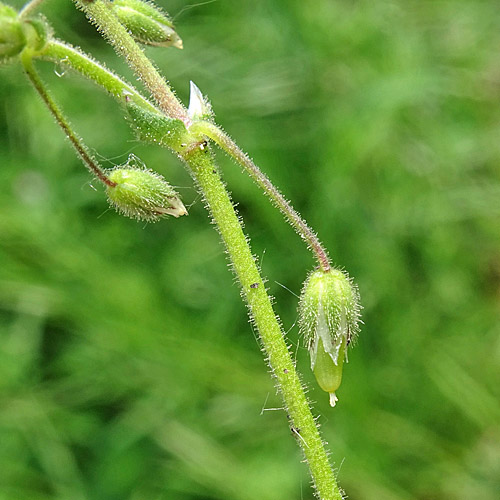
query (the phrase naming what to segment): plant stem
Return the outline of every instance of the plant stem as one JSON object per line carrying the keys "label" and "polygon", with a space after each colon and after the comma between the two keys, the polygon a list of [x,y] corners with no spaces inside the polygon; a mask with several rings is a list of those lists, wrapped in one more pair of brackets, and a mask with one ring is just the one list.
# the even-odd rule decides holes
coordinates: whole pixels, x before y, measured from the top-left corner
{"label": "plant stem", "polygon": [[125,82],[118,76],[100,64],[88,55],[66,43],[56,40],[50,40],[45,47],[41,51],[36,53],[35,57],[50,61],[67,66],[93,81],[102,87],[122,103],[128,99],[147,110],[154,112],[159,111],[133,87]]}
{"label": "plant stem", "polygon": [[[284,338],[284,334],[272,307],[271,302],[237,215],[219,174],[210,150],[205,141],[198,141],[194,133],[189,140],[180,155],[186,163],[190,172],[204,197],[230,257],[233,268],[239,280],[253,320],[260,335],[271,368],[283,397],[291,428],[306,457],[318,495],[321,500],[343,500],[340,492],[317,426],[310,409],[302,386]],[[121,53],[148,88],[163,112],[171,118],[181,119],[187,126],[192,124],[187,112],[151,63],[111,12],[109,0],[96,0],[91,3],[84,0],[74,0],[112,44],[117,52]]]}
{"label": "plant stem", "polygon": [[201,133],[214,141],[223,150],[237,161],[257,184],[264,191],[280,210],[288,221],[306,243],[308,247],[314,254],[322,271],[327,272],[331,269],[331,263],[327,252],[314,232],[307,224],[300,215],[283,196],[270,180],[249,157],[238,146],[227,134],[214,124],[206,121],[199,121],[192,124],[189,130],[193,133]]}
{"label": "plant stem", "polygon": [[90,154],[88,149],[78,136],[73,131],[69,123],[54,100],[50,95],[41,79],[33,66],[33,57],[30,49],[25,49],[21,55],[21,59],[25,72],[38,93],[53,115],[57,123],[62,129],[71,143],[75,150],[89,170],[103,183],[108,186],[113,187],[117,184],[109,180],[104,171]]}
{"label": "plant stem", "polygon": [[[235,142],[216,125],[206,121],[193,122],[189,130],[195,134],[200,133],[210,138],[238,162],[272,200],[315,255],[321,269],[326,273],[332,266],[327,252],[314,232],[254,162],[239,148]],[[130,99],[136,104],[149,111],[154,112],[159,111],[133,87],[125,82],[118,76],[81,51],[61,41],[51,40],[42,51],[37,53],[37,57],[67,66],[103,87],[114,97],[122,103],[124,99]]]}
{"label": "plant stem", "polygon": [[182,120],[188,126],[191,122],[184,107],[148,58],[127,31],[121,24],[111,10],[111,3],[107,0],[95,0],[90,2],[86,0],[74,0],[79,8],[83,10],[91,22],[95,24],[99,30],[118,53],[122,55],[130,66],[146,86],[162,111],[169,117]]}
{"label": "plant stem", "polygon": [[19,13],[19,18],[24,18],[28,16],[44,2],[44,0],[31,0],[31,1],[24,5],[24,6]]}
{"label": "plant stem", "polygon": [[343,500],[338,487],[315,421],[311,413],[304,391],[285,341],[283,332],[276,317],[264,284],[237,215],[214,162],[213,156],[206,145],[194,145],[183,155],[191,173],[204,197],[226,247],[234,270],[240,282],[244,296],[249,306],[251,316],[260,334],[271,369],[278,382],[290,420],[291,429],[303,451],[308,463],[320,500]]}

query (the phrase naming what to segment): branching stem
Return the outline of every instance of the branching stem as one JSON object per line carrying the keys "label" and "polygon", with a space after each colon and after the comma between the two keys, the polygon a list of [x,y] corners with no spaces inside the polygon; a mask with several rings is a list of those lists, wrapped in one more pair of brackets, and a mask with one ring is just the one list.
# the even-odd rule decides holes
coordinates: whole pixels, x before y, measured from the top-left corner
{"label": "branching stem", "polygon": [[223,150],[239,163],[250,176],[263,190],[275,204],[283,214],[288,221],[306,243],[314,254],[318,262],[320,267],[324,272],[328,272],[332,266],[327,252],[316,235],[299,214],[272,183],[270,180],[248,156],[238,146],[227,134],[214,124],[206,121],[199,121],[192,124],[190,130],[195,133],[199,132],[205,135],[211,139]]}
{"label": "branching stem", "polygon": [[35,54],[35,57],[51,61],[73,69],[102,87],[114,97],[123,103],[125,100],[129,99],[139,106],[151,112],[157,112],[157,108],[146,99],[133,87],[124,81],[118,76],[100,64],[91,57],[80,50],[75,48],[68,44],[57,40],[50,40],[44,48]]}
{"label": "branching stem", "polygon": [[123,56],[129,65],[148,89],[162,111],[169,117],[182,120],[186,125],[190,125],[190,120],[184,107],[152,63],[112,12],[110,0],[97,0],[93,1],[83,0],[75,0],[76,4],[83,10],[91,22],[95,24],[100,31],[119,54]]}
{"label": "branching stem", "polygon": [[116,184],[108,179],[104,171],[92,157],[87,148],[80,138],[76,135],[71,126],[54,100],[49,93],[34,67],[32,54],[30,49],[25,49],[21,55],[22,64],[29,79],[40,96],[54,117],[57,123],[61,128],[84,163],[87,167],[101,182],[113,188]]}
{"label": "branching stem", "polygon": [[[263,345],[271,368],[283,397],[291,428],[307,460],[318,496],[322,500],[343,500],[316,423],[309,407],[305,393],[284,338],[284,333],[274,312],[262,278],[228,193],[220,177],[211,152],[205,141],[198,141],[194,132],[190,128],[184,150],[181,155],[205,200],[226,247]],[[177,99],[167,83],[112,13],[109,0],[74,0],[124,58],[148,88],[159,107],[168,117],[182,120],[188,128],[192,124],[186,110]],[[322,268],[327,271],[330,265],[326,253],[314,234],[248,157],[225,135],[215,131],[199,130],[197,136],[205,134],[219,144],[251,172],[258,183],[268,193],[315,252]],[[125,88],[142,106],[152,106],[146,101],[141,99],[133,89],[90,59],[83,59],[83,54],[57,42],[52,42],[41,56],[67,64],[106,88],[113,96],[121,98]],[[22,58],[28,75],[62,127],[67,123],[45,90],[32,66],[31,57]],[[67,125],[65,131],[72,142],[78,144],[78,139]]]}
{"label": "branching stem", "polygon": [[31,13],[39,7],[45,0],[32,0],[26,4],[25,5],[21,10],[19,14],[19,17],[24,18],[28,17]]}
{"label": "branching stem", "polygon": [[263,281],[229,196],[221,179],[209,148],[202,144],[191,149],[184,157],[190,171],[204,197],[226,247],[234,270],[239,280],[252,317],[258,330],[267,355],[269,363],[283,397],[291,428],[306,457],[320,500],[343,500],[338,487],[315,421],[311,413],[303,388],[286,344],[283,333],[273,309]]}
{"label": "branching stem", "polygon": [[[194,134],[199,133],[207,136],[241,165],[277,206],[314,254],[321,269],[326,272],[331,268],[331,262],[327,252],[314,232],[260,169],[238,146],[229,136],[216,125],[206,121],[192,123],[190,129]],[[114,97],[122,103],[127,99],[129,99],[146,110],[157,113],[156,107],[147,100],[132,86],[124,81],[118,76],[100,64],[88,55],[66,43],[56,40],[51,40],[42,51],[37,53],[36,57],[54,62],[69,67],[103,87]]]}

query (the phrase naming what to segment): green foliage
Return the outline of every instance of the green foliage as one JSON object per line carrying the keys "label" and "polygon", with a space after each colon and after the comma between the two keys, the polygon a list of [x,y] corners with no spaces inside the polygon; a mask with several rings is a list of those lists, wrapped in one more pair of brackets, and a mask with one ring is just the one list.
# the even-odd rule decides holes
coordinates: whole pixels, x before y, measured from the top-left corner
{"label": "green foliage", "polygon": [[[209,94],[219,121],[258,162],[324,238],[336,263],[343,264],[358,281],[363,297],[365,326],[343,380],[341,400],[333,412],[309,373],[306,349],[297,348],[297,361],[306,379],[339,472],[339,479],[352,500],[468,499],[496,500],[500,474],[499,390],[500,198],[500,112],[498,75],[500,31],[497,1],[388,2],[323,0],[311,3],[277,1],[217,2],[183,11],[176,19],[187,42],[184,51],[165,51],[157,60],[187,103],[189,78]],[[92,190],[86,173],[16,65],[0,68],[0,443],[0,497],[11,499],[267,499],[300,498],[309,481],[296,447],[288,438],[285,412],[260,410],[279,406],[224,260],[223,252],[186,173],[166,151],[135,144],[114,102],[82,80],[49,64],[39,66],[52,90],[89,144],[112,162],[123,163],[130,149],[177,186],[191,207],[189,218],[143,226],[107,211],[105,196]],[[279,215],[232,163],[221,156],[226,181],[238,202],[240,211],[287,331],[295,322],[297,299],[274,280],[298,294],[310,257]],[[109,62],[109,50],[69,2],[51,1],[51,17],[57,33]],[[187,4],[181,0],[164,5],[175,16]],[[296,327],[287,334],[290,342],[299,343]]]}

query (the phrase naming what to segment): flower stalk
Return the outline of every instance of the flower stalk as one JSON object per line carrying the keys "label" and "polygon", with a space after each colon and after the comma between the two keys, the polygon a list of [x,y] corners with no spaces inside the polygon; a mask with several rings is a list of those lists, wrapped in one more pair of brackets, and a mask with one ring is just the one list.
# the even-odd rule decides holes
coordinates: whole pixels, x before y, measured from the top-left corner
{"label": "flower stalk", "polygon": [[22,18],[26,18],[34,12],[45,0],[32,0],[26,4],[25,5],[21,10],[19,13],[19,17]]}
{"label": "flower stalk", "polygon": [[327,252],[317,236],[300,215],[273,184],[269,179],[250,158],[247,154],[243,152],[233,140],[222,130],[216,125],[207,121],[196,121],[190,127],[190,131],[194,133],[200,133],[206,136],[215,142],[219,147],[233,158],[236,162],[240,164],[247,173],[269,197],[282,213],[286,219],[306,243],[308,247],[314,254],[320,268],[324,272],[328,272],[331,267],[331,262]]}
{"label": "flower stalk", "polygon": [[314,418],[311,413],[303,388],[284,338],[284,334],[274,312],[262,278],[228,193],[220,177],[209,147],[201,143],[183,156],[186,163],[205,200],[228,252],[234,270],[239,280],[245,299],[249,306],[251,317],[258,331],[267,356],[268,362],[277,381],[277,385],[282,395],[292,430],[298,437],[298,442],[307,460],[319,498],[323,500],[342,500],[342,495],[338,487]]}
{"label": "flower stalk", "polygon": [[181,120],[187,124],[191,123],[186,110],[146,55],[126,29],[120,22],[112,10],[112,6],[110,0],[75,0],[75,2],[113,47],[115,51],[124,57],[128,64],[148,89],[162,111],[169,117]]}
{"label": "flower stalk", "polygon": [[21,60],[25,71],[29,79],[40,96],[52,114],[58,124],[87,168],[105,185],[113,188],[116,184],[108,178],[104,171],[90,153],[88,149],[80,138],[76,134],[55,101],[47,90],[42,80],[34,67],[33,62],[32,51],[28,48],[23,51],[21,55]]}
{"label": "flower stalk", "polygon": [[[207,205],[227,250],[234,271],[241,285],[243,297],[248,304],[251,318],[257,328],[271,369],[283,398],[290,425],[306,458],[318,496],[321,500],[342,500],[342,496],[315,420],[312,414],[301,382],[285,340],[285,336],[275,312],[233,204],[222,180],[207,138],[214,142],[238,162],[273,201],[313,252],[318,262],[321,274],[330,275],[331,263],[327,253],[316,235],[267,177],[239,147],[218,127],[210,121],[211,111],[207,102],[186,110],[167,83],[116,16],[109,0],[73,0],[130,66],[148,89],[156,105],[152,104],[130,85],[82,52],[62,42],[51,39],[36,51],[26,48],[21,54],[21,60],[28,77],[79,155],[92,173],[107,186],[108,197],[119,210],[133,217],[149,220],[165,215],[181,216],[185,214],[185,209],[177,195],[164,180],[150,171],[132,168],[128,165],[119,168],[111,174],[105,173],[73,130],[54,100],[47,91],[33,64],[33,58],[37,57],[70,67],[107,90],[111,95],[125,105],[137,128],[136,132],[141,140],[151,141],[172,149],[185,163]],[[33,0],[23,10],[24,15],[29,15],[43,0]]]}
{"label": "flower stalk", "polygon": [[91,57],[79,49],[75,48],[65,42],[51,39],[44,48],[34,56],[69,68],[81,74],[103,88],[121,103],[130,101],[146,110],[153,112],[157,112],[157,108],[146,99],[132,86],[124,81],[117,75],[100,64]]}
{"label": "flower stalk", "polygon": [[[192,130],[188,129],[183,151],[178,153],[185,162],[207,204],[230,257],[233,268],[239,280],[253,320],[259,333],[273,373],[277,380],[290,420],[290,426],[300,434],[299,443],[307,460],[318,495],[323,500],[341,500],[342,496],[339,489],[316,423],[310,409],[301,383],[285,341],[283,332],[273,309],[263,281],[232,203],[221,179],[211,151],[206,141]],[[187,111],[175,97],[165,81],[123,27],[112,14],[107,0],[96,0],[91,3],[81,0],[76,0],[77,4],[131,66],[148,88],[161,109],[168,117],[182,120],[188,128],[192,123]],[[329,262],[325,252],[322,267],[329,268]]]}

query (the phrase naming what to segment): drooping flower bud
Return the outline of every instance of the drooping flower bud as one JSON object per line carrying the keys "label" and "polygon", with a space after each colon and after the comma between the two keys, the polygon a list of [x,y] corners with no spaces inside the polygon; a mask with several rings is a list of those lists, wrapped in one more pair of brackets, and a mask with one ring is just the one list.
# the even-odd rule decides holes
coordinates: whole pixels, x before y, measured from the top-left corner
{"label": "drooping flower bud", "polygon": [[129,217],[152,222],[169,215],[176,217],[186,215],[187,211],[178,194],[162,176],[150,170],[133,165],[135,158],[131,157],[125,165],[116,167],[108,173],[108,179],[113,185],[108,185],[106,189],[109,202],[121,213]]}
{"label": "drooping flower bud", "polygon": [[0,62],[6,61],[10,58],[17,56],[26,47],[26,37],[22,26],[22,22],[18,19],[16,11],[10,7],[0,3]]}
{"label": "drooping flower bud", "polygon": [[346,274],[339,270],[332,269],[327,272],[319,270],[312,272],[304,284],[299,305],[299,326],[310,354],[311,362],[311,367],[318,383],[322,389],[330,394],[330,403],[333,407],[337,400],[335,392],[341,384],[343,363],[346,356],[347,347],[357,334],[359,329],[360,308],[357,288]]}
{"label": "drooping flower bud", "polygon": [[168,15],[155,5],[153,3],[141,0],[114,0],[113,5],[113,11],[120,21],[134,38],[137,41],[146,45],[162,47],[167,47],[172,46],[181,49],[183,48],[182,41],[175,30],[173,24]]}

